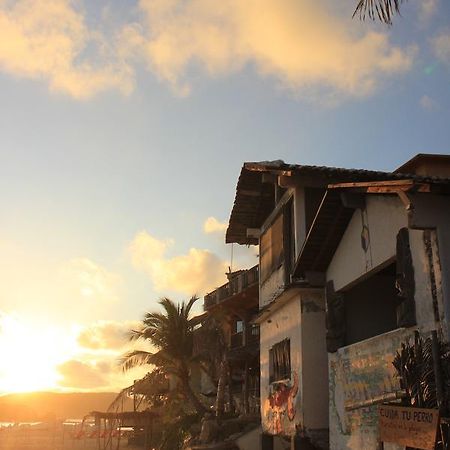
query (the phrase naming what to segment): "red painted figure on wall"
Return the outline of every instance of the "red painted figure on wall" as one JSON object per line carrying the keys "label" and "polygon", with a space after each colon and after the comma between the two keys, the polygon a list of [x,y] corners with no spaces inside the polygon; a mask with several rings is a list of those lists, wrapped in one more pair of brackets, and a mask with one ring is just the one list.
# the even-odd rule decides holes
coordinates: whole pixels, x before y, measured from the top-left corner
{"label": "red painted figure on wall", "polygon": [[292,385],[283,382],[274,384],[272,386],[272,391],[269,395],[265,403],[265,414],[268,420],[271,424],[271,427],[274,434],[278,434],[283,432],[283,418],[287,415],[288,420],[292,422],[294,420],[296,412],[295,405],[295,401],[298,391],[298,374],[293,370],[293,381]]}

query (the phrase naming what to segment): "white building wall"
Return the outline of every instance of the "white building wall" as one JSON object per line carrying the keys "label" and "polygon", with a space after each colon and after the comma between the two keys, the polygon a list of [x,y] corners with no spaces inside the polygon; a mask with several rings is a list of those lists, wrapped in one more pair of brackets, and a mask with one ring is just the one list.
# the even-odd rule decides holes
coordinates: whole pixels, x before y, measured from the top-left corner
{"label": "white building wall", "polygon": [[[303,419],[303,412],[300,408],[302,371],[301,360],[302,350],[301,321],[301,311],[300,296],[295,292],[293,296],[288,291],[283,295],[292,296],[286,303],[271,315],[269,319],[260,324],[260,353],[261,375],[260,385],[261,405],[261,416],[263,431],[270,434],[295,435],[296,427],[302,425]],[[296,392],[290,401],[294,409],[292,420],[288,418],[288,405],[287,401],[278,406],[270,405],[273,401],[274,387],[269,382],[269,351],[272,346],[286,338],[290,338],[291,360],[291,368],[293,372],[289,386],[294,386],[296,376],[299,383]]]}
{"label": "white building wall", "polygon": [[[414,211],[410,218],[410,226],[413,228],[426,228],[435,230],[435,238],[437,250],[435,253],[438,257],[435,266],[439,265],[441,274],[440,284],[441,288],[440,294],[442,298],[445,314],[445,322],[447,325],[450,321],[450,196],[422,194],[417,194],[412,197],[414,207]],[[447,339],[450,340],[450,327],[447,326]]]}
{"label": "white building wall", "polygon": [[[323,291],[319,289],[301,289],[284,293],[277,301],[284,303],[269,316],[260,326],[261,396],[261,413],[263,430],[271,434],[279,434],[290,436],[302,431],[316,443],[326,446],[328,439],[328,392],[327,357],[325,341],[325,315]],[[283,404],[274,406],[275,384],[269,384],[269,351],[272,346],[286,338],[290,339],[292,379],[285,385],[295,393]]]}
{"label": "white building wall", "polygon": [[260,287],[259,296],[259,305],[260,309],[262,308],[271,302],[284,291],[285,286],[284,279],[284,266],[281,267],[274,271],[263,283]]}
{"label": "white building wall", "polygon": [[[383,263],[394,257],[396,253],[396,237],[399,229],[408,226],[408,220],[405,208],[397,196],[377,195],[368,195],[366,199],[366,206],[365,211],[356,209],[327,270],[327,280],[333,280],[335,291],[342,289]],[[369,244],[366,252],[361,246],[361,235],[364,226],[368,228]]]}

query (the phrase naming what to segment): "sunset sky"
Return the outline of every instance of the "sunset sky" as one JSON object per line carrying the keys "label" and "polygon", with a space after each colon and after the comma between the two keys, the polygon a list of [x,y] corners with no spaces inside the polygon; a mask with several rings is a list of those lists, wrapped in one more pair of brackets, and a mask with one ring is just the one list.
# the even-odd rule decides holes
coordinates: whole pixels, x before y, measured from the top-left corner
{"label": "sunset sky", "polygon": [[[392,27],[351,18],[356,0],[130,0],[126,1],[48,0],[0,0],[0,349],[0,393],[42,389],[69,390],[118,390],[143,372],[121,375],[116,362],[126,345],[123,335],[164,295],[177,300],[204,293],[223,283],[231,252],[223,236],[242,162],[281,159],[285,162],[390,170],[419,152],[450,153],[450,4],[443,0],[411,0],[402,5],[402,17],[396,17]],[[257,263],[255,249],[235,249],[234,269]]]}

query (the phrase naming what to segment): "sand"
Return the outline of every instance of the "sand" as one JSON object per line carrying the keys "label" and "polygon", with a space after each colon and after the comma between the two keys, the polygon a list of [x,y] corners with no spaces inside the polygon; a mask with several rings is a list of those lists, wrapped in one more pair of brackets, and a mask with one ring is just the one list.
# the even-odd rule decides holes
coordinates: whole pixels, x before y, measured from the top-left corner
{"label": "sand", "polygon": [[89,437],[88,435],[78,436],[76,432],[62,427],[42,429],[35,429],[32,427],[13,427],[9,428],[0,428],[0,450],[99,450],[107,449],[142,450],[142,447],[129,446],[127,437],[121,437],[120,442],[116,436],[112,441],[112,446],[108,445],[107,440],[103,438]]}

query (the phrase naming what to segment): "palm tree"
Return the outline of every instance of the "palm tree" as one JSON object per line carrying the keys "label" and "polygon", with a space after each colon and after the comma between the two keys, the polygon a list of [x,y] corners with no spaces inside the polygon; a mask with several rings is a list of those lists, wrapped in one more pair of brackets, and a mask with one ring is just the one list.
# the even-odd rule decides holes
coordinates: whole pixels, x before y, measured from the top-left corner
{"label": "palm tree", "polygon": [[153,365],[168,375],[173,375],[179,382],[182,394],[191,404],[198,414],[203,415],[207,410],[191,387],[191,369],[198,362],[193,350],[193,323],[189,316],[197,297],[192,297],[188,303],[182,302],[178,305],[168,298],[162,298],[159,302],[164,312],[150,312],[146,313],[142,322],[142,328],[138,330],[132,330],[130,339],[136,341],[142,340],[150,343],[156,349],[155,353],[142,350],[134,350],[124,355],[122,362],[123,369],[128,370],[134,367],[149,364]]}
{"label": "palm tree", "polygon": [[360,19],[364,20],[366,16],[373,20],[377,18],[381,21],[389,25],[393,24],[392,23],[392,17],[396,14],[400,14],[400,4],[407,0],[359,0],[355,10],[352,16],[359,15]]}

